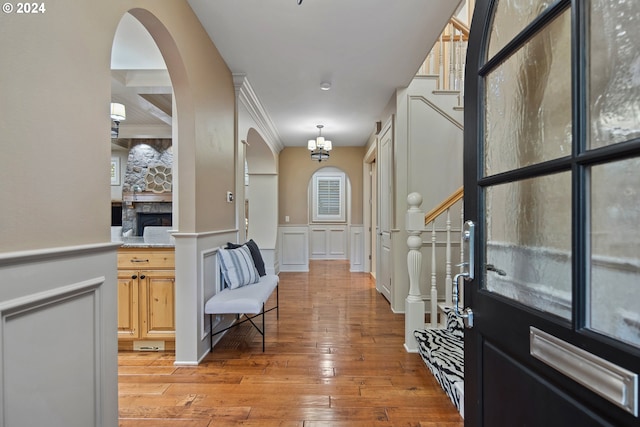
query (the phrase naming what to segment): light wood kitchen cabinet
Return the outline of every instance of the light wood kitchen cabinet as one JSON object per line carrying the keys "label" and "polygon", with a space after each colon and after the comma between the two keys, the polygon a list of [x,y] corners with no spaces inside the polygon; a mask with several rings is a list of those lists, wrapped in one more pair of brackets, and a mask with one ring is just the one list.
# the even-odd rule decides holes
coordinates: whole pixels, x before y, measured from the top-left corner
{"label": "light wood kitchen cabinet", "polygon": [[141,347],[145,346],[143,341],[164,341],[166,350],[174,348],[175,334],[175,273],[174,252],[173,248],[157,248],[151,249],[121,248],[118,253],[118,336],[120,349],[134,349],[134,341]]}

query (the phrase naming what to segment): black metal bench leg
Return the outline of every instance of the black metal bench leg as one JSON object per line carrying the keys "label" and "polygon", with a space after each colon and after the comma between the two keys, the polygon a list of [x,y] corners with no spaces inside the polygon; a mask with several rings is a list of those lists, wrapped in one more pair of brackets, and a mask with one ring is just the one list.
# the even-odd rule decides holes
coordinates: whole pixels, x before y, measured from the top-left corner
{"label": "black metal bench leg", "polygon": [[[266,313],[275,309],[279,320],[279,290],[276,285],[276,306],[272,307],[268,310],[265,310],[265,304],[263,301],[261,313],[250,316],[244,314],[246,320],[239,321],[241,315],[236,313],[236,323],[228,327],[214,333],[213,326],[213,314],[209,314],[210,320],[210,349],[213,350],[213,336],[217,335],[248,321],[255,327],[262,336],[262,351],[265,352],[266,347],[265,342],[266,328],[265,317]],[[262,331],[260,328],[253,320],[256,316],[262,316]]]}

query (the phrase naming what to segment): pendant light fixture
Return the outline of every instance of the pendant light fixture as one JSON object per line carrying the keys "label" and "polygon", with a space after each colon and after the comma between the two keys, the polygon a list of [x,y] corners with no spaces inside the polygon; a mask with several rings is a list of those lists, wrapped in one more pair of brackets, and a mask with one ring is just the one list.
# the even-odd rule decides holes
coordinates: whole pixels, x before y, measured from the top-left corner
{"label": "pendant light fixture", "polygon": [[332,142],[325,139],[322,135],[322,130],[324,126],[320,124],[316,125],[319,131],[319,136],[315,139],[308,140],[308,149],[311,153],[310,154],[312,160],[316,160],[320,162],[328,160],[330,153],[332,149]]}
{"label": "pendant light fixture", "polygon": [[110,116],[114,124],[111,128],[111,138],[118,138],[119,132],[119,126],[120,122],[126,120],[126,115],[125,106],[120,103],[110,103]]}

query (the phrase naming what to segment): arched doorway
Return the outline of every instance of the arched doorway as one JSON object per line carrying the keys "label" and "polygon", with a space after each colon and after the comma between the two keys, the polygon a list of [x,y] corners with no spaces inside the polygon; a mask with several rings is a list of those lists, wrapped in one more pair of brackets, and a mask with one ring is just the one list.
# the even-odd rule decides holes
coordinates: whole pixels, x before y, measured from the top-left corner
{"label": "arched doorway", "polygon": [[[111,144],[112,167],[117,169],[117,180],[111,182],[112,216],[112,240],[124,242],[118,253],[118,350],[175,350],[175,257],[174,240],[170,234],[173,229],[173,218],[179,217],[172,201],[175,194],[172,178],[179,173],[173,162],[174,141],[172,131],[175,118],[172,86],[167,67],[160,51],[151,35],[137,18],[127,12],[122,18],[115,33],[111,55],[112,113],[115,106],[121,106],[121,121],[112,121]],[[145,263],[132,265],[133,261],[147,259]],[[114,226],[118,212],[121,220]]]}
{"label": "arched doorway", "polygon": [[236,215],[239,232],[238,241],[253,239],[259,246],[263,256],[267,272],[279,273],[278,250],[279,175],[278,162],[278,154],[283,148],[269,118],[261,114],[264,110],[256,96],[247,77],[242,74],[233,74],[236,93],[237,138],[236,147],[236,192],[239,202],[236,207]]}
{"label": "arched doorway", "polygon": [[245,188],[245,196],[248,230],[247,239],[252,239],[258,243],[265,261],[265,267],[268,273],[277,273],[277,264],[276,259],[278,203],[278,175],[276,165],[276,157],[262,137],[255,128],[250,128],[246,135],[246,141],[245,156],[247,168],[247,182]]}

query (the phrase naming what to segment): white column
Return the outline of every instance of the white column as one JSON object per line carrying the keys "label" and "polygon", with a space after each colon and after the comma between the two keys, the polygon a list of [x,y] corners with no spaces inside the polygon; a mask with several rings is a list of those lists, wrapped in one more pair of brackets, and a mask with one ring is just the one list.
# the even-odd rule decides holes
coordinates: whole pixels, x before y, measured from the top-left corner
{"label": "white column", "polygon": [[422,244],[421,234],[424,228],[424,212],[418,208],[422,203],[422,196],[418,193],[410,193],[407,198],[409,208],[406,215],[406,227],[408,235],[407,243],[409,250],[407,257],[407,261],[410,286],[408,295],[405,301],[405,349],[409,352],[417,352],[417,342],[413,334],[415,330],[424,328],[424,315],[425,307],[421,295],[419,283],[421,270],[421,265],[422,255],[420,251]]}

